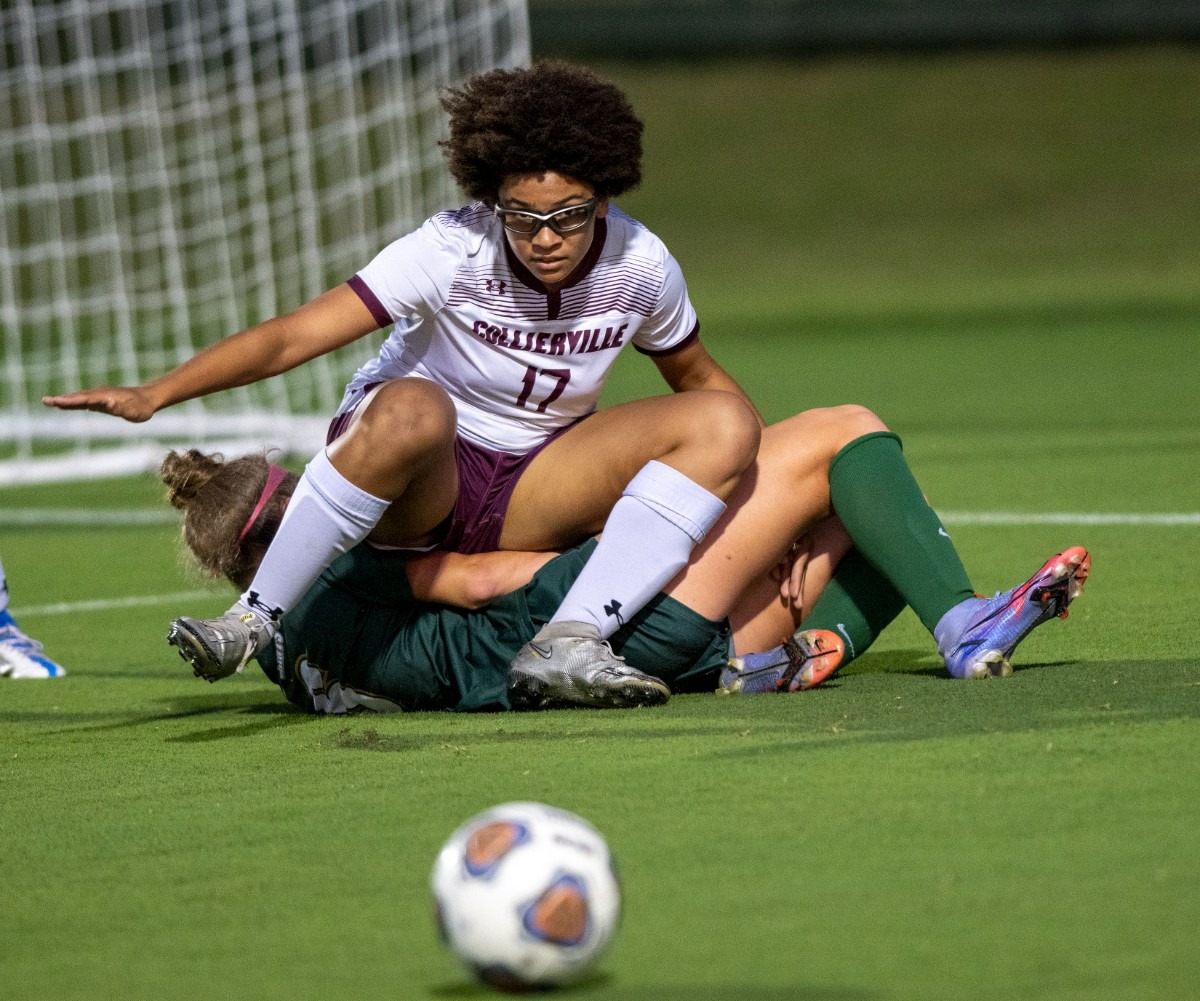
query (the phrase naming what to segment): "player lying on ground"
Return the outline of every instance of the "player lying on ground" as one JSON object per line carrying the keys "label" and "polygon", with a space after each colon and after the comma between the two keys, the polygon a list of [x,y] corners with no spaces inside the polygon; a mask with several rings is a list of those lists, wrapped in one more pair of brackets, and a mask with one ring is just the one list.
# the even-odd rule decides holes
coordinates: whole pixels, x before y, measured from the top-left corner
{"label": "player lying on ground", "polygon": [[[974,596],[957,555],[903,460],[897,438],[861,407],[806,412],[765,430],[757,463],[739,486],[728,512],[668,589],[613,635],[617,652],[664,681],[663,692],[711,689],[719,681],[729,647],[728,615],[734,622],[734,647],[743,660],[724,674],[723,687],[734,692],[794,690],[815,685],[835,669],[843,651],[838,634],[810,628],[812,619],[832,613],[847,620],[861,652],[874,637],[867,631],[881,621],[866,585],[879,589],[886,605],[903,589],[929,618],[951,674],[961,678],[1007,673],[1012,650],[1035,626],[1066,609],[1088,575],[1087,553],[1079,547],[1051,559],[1030,581],[988,602]],[[261,652],[259,661],[297,704],[332,711],[381,699],[406,708],[501,708],[509,705],[505,654],[528,640],[581,569],[593,543],[553,560],[548,554],[433,555],[409,560],[364,544],[338,561],[286,617],[274,648]],[[185,510],[184,539],[204,569],[242,586],[271,540],[296,477],[270,473],[262,456],[223,463],[192,452],[169,458],[162,470],[173,504]],[[863,539],[875,563],[861,565],[861,551],[840,561],[854,573],[834,579],[800,631],[756,659],[745,651],[760,650],[793,631],[799,607],[811,604],[841,555],[838,539],[854,535],[860,518],[871,524]],[[805,576],[787,587],[791,602],[776,601],[768,574],[800,534],[823,518]],[[419,599],[478,605],[526,582],[531,583],[475,612],[415,603]],[[863,428],[829,459],[817,441],[837,442]],[[522,704],[531,707],[562,702],[552,690]],[[831,499],[850,524],[829,521]],[[875,568],[896,563],[894,577]]]}
{"label": "player lying on ground", "polygon": [[42,644],[31,638],[22,631],[9,611],[9,595],[3,565],[0,563],[0,676],[16,679],[33,679],[63,677],[66,671],[42,652]]}
{"label": "player lying on ground", "polygon": [[[558,63],[489,72],[446,94],[450,136],[443,144],[452,175],[475,203],[440,214],[384,250],[350,280],[291,313],[232,335],[143,387],[105,387],[42,400],[62,409],[91,409],[140,422],[174,403],[270,377],[394,324],[378,356],[359,370],[347,388],[326,448],[309,463],[273,546],[234,607],[218,620],[179,619],[173,628],[208,673],[233,670],[267,644],[281,614],[293,607],[332,560],[367,537],[402,548],[438,547],[460,552],[562,549],[604,529],[599,547],[552,618],[555,656],[548,661],[527,648],[514,665],[515,674],[537,688],[569,672],[591,703],[611,679],[622,702],[631,698],[637,674],[612,657],[602,641],[674,576],[720,514],[739,477],[755,457],[761,422],[751,402],[699,343],[699,326],[679,267],[659,239],[609,202],[640,182],[642,125],[619,89],[584,70]],[[619,350],[628,343],[651,357],[675,395],[593,411]]]}

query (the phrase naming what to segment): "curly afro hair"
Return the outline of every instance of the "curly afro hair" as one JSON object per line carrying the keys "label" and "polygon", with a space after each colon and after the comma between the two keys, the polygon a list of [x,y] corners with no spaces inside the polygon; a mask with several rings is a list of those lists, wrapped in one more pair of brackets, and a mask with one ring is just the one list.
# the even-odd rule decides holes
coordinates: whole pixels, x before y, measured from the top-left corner
{"label": "curly afro hair", "polygon": [[640,181],[642,123],[619,88],[585,69],[558,61],[542,61],[529,68],[500,69],[477,75],[458,88],[447,89],[441,103],[450,116],[450,137],[440,143],[453,176],[467,196],[494,206],[503,178],[513,174],[553,171],[589,184],[599,197],[615,197],[635,187]]}

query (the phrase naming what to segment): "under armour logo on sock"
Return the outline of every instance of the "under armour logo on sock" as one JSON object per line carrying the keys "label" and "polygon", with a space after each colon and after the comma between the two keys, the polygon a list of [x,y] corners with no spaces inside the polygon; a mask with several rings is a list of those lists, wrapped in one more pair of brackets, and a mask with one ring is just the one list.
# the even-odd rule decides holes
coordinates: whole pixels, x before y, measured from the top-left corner
{"label": "under armour logo on sock", "polygon": [[622,605],[615,597],[610,603],[603,606],[605,613],[616,618],[619,626],[624,625],[624,621],[620,613]]}
{"label": "under armour logo on sock", "polygon": [[245,604],[250,608],[265,615],[271,622],[277,622],[283,614],[283,609],[278,607],[272,607],[262,601],[257,591],[248,591],[246,597]]}

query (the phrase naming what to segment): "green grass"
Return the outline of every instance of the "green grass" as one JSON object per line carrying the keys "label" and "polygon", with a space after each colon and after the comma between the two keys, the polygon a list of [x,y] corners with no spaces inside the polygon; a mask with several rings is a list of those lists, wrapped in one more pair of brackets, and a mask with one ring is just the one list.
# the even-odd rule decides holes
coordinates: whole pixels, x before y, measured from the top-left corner
{"label": "green grass", "polygon": [[[1195,851],[1200,793],[1200,665],[1194,635],[1200,526],[1027,525],[950,527],[979,590],[1008,587],[1065,544],[1085,543],[1095,555],[1094,578],[1067,622],[1053,622],[1026,641],[1011,680],[972,685],[944,679],[923,628],[907,613],[867,655],[826,687],[802,696],[738,701],[691,695],[649,712],[315,719],[295,714],[264,679],[248,673],[209,687],[190,677],[162,640],[170,617],[221,611],[230,597],[170,598],[203,586],[179,568],[173,527],[0,528],[15,610],[71,673],[63,682],[0,684],[0,994],[18,999],[449,998],[482,996],[436,944],[425,883],[438,845],[463,818],[500,800],[534,798],[581,812],[604,830],[621,864],[627,907],[617,943],[595,977],[570,996],[674,1001],[718,999],[848,1001],[1175,999],[1193,993],[1200,887]],[[1174,184],[1191,170],[1197,127],[1178,90],[1200,86],[1200,57],[1190,50],[615,69],[648,115],[649,180],[628,206],[667,236],[686,267],[709,344],[775,420],[804,407],[856,399],[873,407],[902,435],[911,464],[936,507],[951,512],[1196,512],[1200,488],[1199,358],[1195,183]],[[159,490],[149,479],[0,491],[4,507],[157,507]],[[624,358],[609,399],[660,391],[651,365]],[[159,595],[161,604],[96,612],[36,612],[53,603]]]}
{"label": "green grass", "polygon": [[864,317],[943,316],[948,311],[995,311],[1018,316],[1075,309],[1095,314],[1185,305],[1194,312],[1200,297],[1200,254],[1190,221],[1200,216],[1200,121],[1193,97],[1200,85],[1200,53],[1193,47],[1103,51],[887,57],[804,62],[711,63],[668,74],[658,67],[607,67],[647,119],[647,183],[621,202],[676,249],[704,313],[742,323],[765,316],[844,323]]}
{"label": "green grass", "polygon": [[[1171,998],[1199,972],[1188,940],[1200,913],[1200,882],[1193,862],[1200,700],[1200,666],[1180,627],[1200,594],[1187,580],[1160,595],[1162,573],[1197,529],[1061,529],[967,528],[955,533],[981,581],[1008,582],[1062,541],[1085,540],[1098,556],[1095,580],[1068,622],[1051,624],[1025,644],[1021,670],[1005,683],[967,684],[943,680],[918,624],[906,619],[834,685],[802,697],[737,701],[680,697],[660,711],[473,717],[427,714],[398,718],[311,719],[292,712],[260,677],[236,678],[209,689],[188,676],[160,640],[171,604],[135,612],[26,618],[74,672],[60,684],[6,684],[2,720],[4,978],[18,997],[209,997],[217,984],[236,997],[473,996],[435,943],[424,883],[438,844],[461,819],[494,801],[533,797],[582,812],[606,832],[622,864],[628,912],[615,949],[586,996],[610,997]],[[97,594],[179,589],[163,533],[6,536],[6,557],[23,600],[66,597],[36,572],[39,558],[69,560]],[[110,587],[100,584],[117,554],[138,545],[147,558],[137,568],[126,558]],[[216,600],[189,603],[190,612],[217,611]],[[1177,628],[1146,628],[1160,617]]]}

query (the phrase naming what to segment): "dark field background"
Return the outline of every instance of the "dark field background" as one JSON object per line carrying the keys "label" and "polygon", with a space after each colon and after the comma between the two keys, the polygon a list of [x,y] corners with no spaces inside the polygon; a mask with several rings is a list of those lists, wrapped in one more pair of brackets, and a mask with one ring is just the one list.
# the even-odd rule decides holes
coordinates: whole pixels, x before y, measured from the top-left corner
{"label": "dark field background", "polygon": [[[1068,621],[1050,623],[1022,647],[1012,679],[973,685],[945,679],[922,627],[909,615],[834,683],[804,696],[737,701],[685,696],[654,712],[324,720],[294,714],[266,681],[249,673],[209,688],[192,678],[162,640],[172,616],[220,612],[230,595],[203,589],[178,566],[173,524],[104,527],[102,513],[163,508],[152,478],[0,491],[0,547],[21,621],[71,673],[63,682],[0,684],[0,977],[10,998],[454,998],[480,995],[436,944],[425,883],[438,845],[464,817],[495,802],[532,797],[580,812],[606,833],[622,866],[627,912],[613,952],[578,997],[683,1000],[1173,999],[1192,996],[1197,978],[1200,664],[1194,630],[1200,538],[1200,243],[1200,51],[1165,46],[1081,51],[850,55],[810,60],[597,65],[625,86],[647,122],[646,183],[621,204],[662,236],[685,267],[706,342],[774,420],[807,407],[854,400],[875,408],[904,439],[909,461],[954,536],[981,592],[1011,586],[1064,546],[1084,543],[1094,552],[1094,576]],[[613,379],[610,401],[661,390],[652,365],[630,353]],[[45,524],[56,509],[100,511],[86,527]]]}

